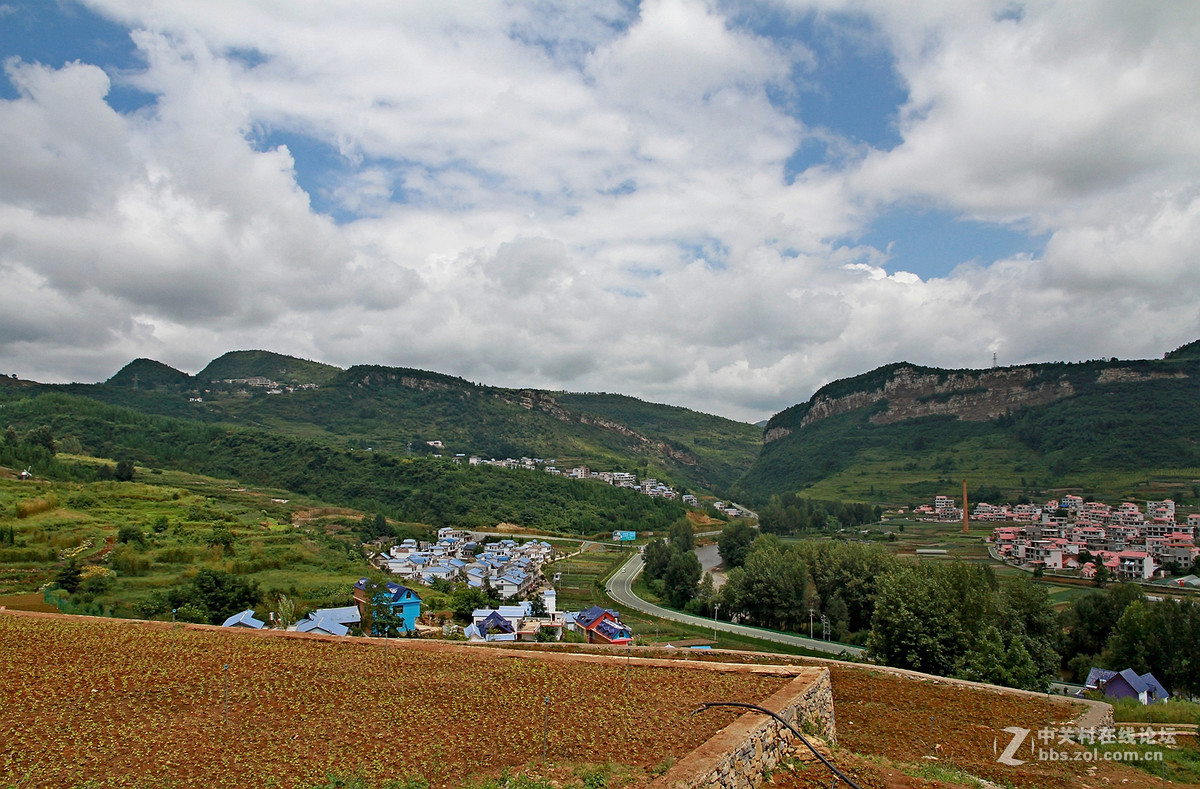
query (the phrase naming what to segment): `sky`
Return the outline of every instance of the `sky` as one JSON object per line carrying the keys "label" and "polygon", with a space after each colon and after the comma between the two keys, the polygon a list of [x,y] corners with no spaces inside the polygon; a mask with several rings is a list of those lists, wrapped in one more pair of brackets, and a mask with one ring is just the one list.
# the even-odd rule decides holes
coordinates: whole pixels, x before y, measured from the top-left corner
{"label": "sky", "polygon": [[753,422],[806,399],[822,384],[896,361],[955,368],[1102,358],[1153,358],[1200,337],[1200,7],[1194,0],[1005,0],[593,0],[578,2],[242,0],[0,0],[0,373],[47,382],[102,382],[135,357],[152,358],[192,374],[229,349],[265,349],[337,365],[376,364],[423,368],[498,386],[616,392]]}

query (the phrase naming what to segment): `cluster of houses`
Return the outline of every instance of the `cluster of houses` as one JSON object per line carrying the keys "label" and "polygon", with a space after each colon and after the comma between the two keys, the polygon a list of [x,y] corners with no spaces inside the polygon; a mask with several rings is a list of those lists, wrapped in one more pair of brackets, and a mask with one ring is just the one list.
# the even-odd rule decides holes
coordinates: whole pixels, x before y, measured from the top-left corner
{"label": "cluster of houses", "polygon": [[[556,590],[546,589],[541,594],[539,607],[530,601],[473,610],[471,624],[460,631],[468,640],[491,642],[516,641],[560,641],[567,632],[576,633],[589,644],[627,645],[633,641],[633,632],[622,623],[618,612],[597,606],[578,612],[560,612],[556,606]],[[363,627],[364,618],[370,613],[376,614],[375,631],[383,633],[377,617],[381,606],[386,606],[396,630],[402,633],[416,633],[421,610],[421,598],[414,590],[393,582],[377,585],[362,577],[353,588],[354,605],[314,610],[287,630],[343,637]],[[225,627],[263,629],[269,624],[257,618],[252,608],[232,615],[223,623]],[[449,636],[456,626],[448,626],[443,632]]]}
{"label": "cluster of houses", "polygon": [[[487,465],[505,468],[535,471],[540,469],[547,473],[574,479],[596,480],[618,487],[634,490],[648,496],[680,501],[696,508],[701,504],[694,494],[680,494],[672,487],[654,478],[639,480],[637,475],[631,472],[607,471],[595,471],[586,466],[579,466],[566,470],[558,468],[553,460],[525,457],[518,459],[510,458],[499,460],[457,454],[451,459],[456,463],[467,463],[471,465]],[[750,513],[733,505],[718,501],[714,504],[717,510],[732,517],[755,517]],[[426,441],[433,448],[443,448],[442,441]]]}
{"label": "cluster of houses", "polygon": [[[982,521],[1004,521],[1008,524],[994,528],[990,541],[995,558],[1021,565],[1059,571],[1077,571],[1083,578],[1094,578],[1103,566],[1111,577],[1126,580],[1149,580],[1169,568],[1191,568],[1200,556],[1196,538],[1200,525],[1200,514],[1187,515],[1186,524],[1177,523],[1174,501],[1148,501],[1144,512],[1136,503],[1126,502],[1116,507],[1097,502],[1085,502],[1081,497],[1069,495],[1041,506],[1028,504],[1013,507],[977,504],[971,518]],[[1200,587],[1200,579],[1190,576],[1179,580],[1180,584]]]}
{"label": "cluster of houses", "polygon": [[[314,390],[320,387],[314,383],[308,383],[293,385],[283,385],[265,377],[255,376],[251,377],[241,378],[214,379],[211,383],[219,383],[231,386],[266,388],[268,395],[290,394],[299,391]],[[203,396],[193,396],[188,398],[189,402],[196,403],[204,403]],[[211,389],[205,389],[203,394],[211,394]]]}
{"label": "cluster of houses", "polygon": [[445,527],[439,530],[436,542],[407,539],[385,549],[382,540],[370,545],[377,551],[369,557],[370,562],[378,568],[414,583],[429,585],[440,579],[450,582],[463,582],[474,588],[492,587],[501,598],[523,597],[530,592],[541,579],[541,566],[555,557],[554,548],[548,542],[535,540],[520,543],[511,539],[502,539],[484,543],[476,539],[471,532]]}
{"label": "cluster of houses", "polygon": [[923,504],[913,509],[911,516],[923,521],[945,521],[950,522],[962,520],[962,510],[952,497],[937,495],[933,504]]}
{"label": "cluster of houses", "polygon": [[[285,628],[290,631],[337,636],[350,635],[352,630],[361,628],[364,617],[378,606],[386,606],[396,630],[403,633],[415,633],[421,610],[421,599],[415,591],[391,581],[379,586],[362,577],[353,588],[354,605],[314,610],[298,622]],[[258,619],[253,609],[248,609],[231,616],[222,623],[226,627],[261,629],[268,627],[268,623]],[[269,616],[271,626],[275,626],[274,613]]]}
{"label": "cluster of houses", "polygon": [[[680,494],[670,486],[653,478],[648,478],[639,482],[637,475],[630,472],[606,472],[594,471],[586,466],[579,466],[566,470],[557,467],[554,460],[547,461],[540,458],[523,457],[519,459],[508,458],[503,460],[485,460],[480,457],[458,454],[452,459],[458,463],[466,462],[471,465],[485,465],[533,471],[540,469],[549,474],[574,479],[583,479],[600,481],[614,486],[634,490],[649,496],[674,500],[680,498]],[[684,496],[685,503],[697,504],[695,496]],[[426,442],[432,445],[440,446],[442,442]]]}
{"label": "cluster of houses", "polygon": [[597,606],[578,612],[561,612],[557,610],[555,590],[549,589],[542,592],[540,610],[535,611],[534,604],[530,601],[490,608],[475,609],[472,613],[472,624],[463,629],[463,635],[471,641],[557,641],[562,639],[564,632],[573,632],[584,638],[587,643],[621,645],[630,643],[633,639],[632,631],[621,622],[619,612]]}

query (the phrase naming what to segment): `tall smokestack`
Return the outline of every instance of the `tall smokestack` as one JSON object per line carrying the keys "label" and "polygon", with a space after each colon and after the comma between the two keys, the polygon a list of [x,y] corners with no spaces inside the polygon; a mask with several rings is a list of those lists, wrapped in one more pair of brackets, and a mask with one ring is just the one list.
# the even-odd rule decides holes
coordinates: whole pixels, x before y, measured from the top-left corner
{"label": "tall smokestack", "polygon": [[963,504],[963,517],[962,534],[969,534],[969,526],[967,482],[964,478],[963,483],[963,494],[962,498]]}

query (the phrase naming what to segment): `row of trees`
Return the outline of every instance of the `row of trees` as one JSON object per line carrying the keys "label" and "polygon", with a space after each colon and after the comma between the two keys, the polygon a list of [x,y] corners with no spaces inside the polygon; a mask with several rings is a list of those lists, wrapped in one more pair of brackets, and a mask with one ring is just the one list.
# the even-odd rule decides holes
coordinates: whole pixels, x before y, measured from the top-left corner
{"label": "row of trees", "polygon": [[1200,695],[1200,673],[1196,669],[1200,664],[1200,603],[1190,599],[1150,601],[1139,586],[1132,584],[1115,584],[1102,591],[1089,593],[1074,600],[1061,614],[1061,638],[1059,648],[1063,673],[1077,681],[1084,681],[1090,668],[1096,666],[1116,670],[1131,668],[1140,674],[1150,671],[1170,690],[1193,696]]}
{"label": "row of trees", "polygon": [[990,567],[957,563],[913,563],[898,558],[879,545],[819,540],[788,544],[771,535],[754,536],[753,528],[735,521],[724,529],[717,543],[728,570],[728,582],[709,600],[707,613],[765,627],[801,631],[810,613],[828,618],[834,640],[865,645],[871,657],[888,665],[1039,691],[1061,674],[1081,682],[1093,666],[1117,670],[1131,668],[1140,673],[1150,671],[1172,691],[1200,695],[1200,603],[1190,600],[1149,601],[1137,584],[1119,584],[1078,597],[1063,613],[1056,616],[1044,586],[1027,578],[999,580]]}
{"label": "row of trees", "polygon": [[36,475],[79,481],[130,481],[135,477],[134,462],[124,457],[115,466],[107,464],[83,464],[63,461],[57,457],[60,450],[73,454],[83,453],[83,447],[77,438],[67,434],[60,440],[56,439],[53,429],[48,425],[40,425],[20,434],[11,423],[5,430],[0,441],[0,465],[12,467],[29,467]]}
{"label": "row of trees", "polygon": [[176,620],[212,624],[219,624],[232,615],[249,608],[253,608],[262,601],[257,581],[223,571],[203,567],[191,580],[162,592],[155,592],[137,605],[138,613],[147,619],[173,610]]}
{"label": "row of trees", "polygon": [[702,572],[700,563],[694,551],[695,543],[694,529],[686,517],[674,522],[671,526],[667,538],[655,540],[646,546],[644,554],[644,575],[651,588],[676,608],[687,608],[697,597]]}
{"label": "row of trees", "polygon": [[867,643],[869,655],[885,663],[937,674],[1033,690],[1043,690],[1057,675],[1059,657],[1055,649],[1056,630],[1055,616],[1045,587],[1026,578],[999,583],[990,567],[955,563],[899,564],[880,579]]}
{"label": "row of trees", "polygon": [[822,531],[829,528],[852,527],[878,522],[882,516],[882,508],[863,503],[851,502],[821,501],[800,498],[794,493],[774,494],[759,511],[759,525],[763,532],[783,535],[794,534],[807,531]]}

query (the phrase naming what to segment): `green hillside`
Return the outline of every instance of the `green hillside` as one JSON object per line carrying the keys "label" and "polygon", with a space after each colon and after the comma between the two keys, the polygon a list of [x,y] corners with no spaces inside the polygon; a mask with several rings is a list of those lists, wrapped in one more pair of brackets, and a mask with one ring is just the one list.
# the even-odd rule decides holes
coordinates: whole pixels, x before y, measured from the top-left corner
{"label": "green hillside", "polygon": [[759,504],[778,494],[795,491],[812,498],[853,500],[905,505],[960,490],[962,479],[995,500],[1069,489],[1106,497],[1169,495],[1189,502],[1200,495],[1200,343],[1191,343],[1159,360],[1104,360],[1077,364],[1053,363],[987,370],[948,370],[897,363],[823,387],[810,400],[780,412],[767,423],[763,451],[753,467],[734,487],[734,495]]}
{"label": "green hillside", "polygon": [[[28,435],[44,425],[59,445],[71,443],[90,456],[132,460],[141,465],[183,470],[287,491],[340,505],[380,513],[399,521],[478,528],[508,522],[527,527],[573,534],[600,534],[616,529],[640,531],[664,529],[686,513],[683,505],[596,482],[577,481],[540,472],[458,464],[442,459],[398,457],[392,454],[339,448],[263,431],[154,416],[84,398],[52,393],[4,400],[3,411],[16,436]],[[17,442],[0,443],[0,464],[13,468],[31,465],[36,476],[93,480],[96,474],[65,465],[32,440]]]}
{"label": "green hillside", "polygon": [[745,472],[761,448],[761,427],[683,408],[646,402],[637,398],[616,394],[579,394],[554,392],[554,397],[563,405],[583,415],[594,415],[626,425],[632,425],[643,434],[670,438],[672,445],[696,457],[701,479],[709,486],[724,487]]}
{"label": "green hillside", "polygon": [[[541,458],[567,468],[582,464],[598,470],[629,471],[659,478],[679,487],[722,493],[749,468],[759,449],[760,431],[753,426],[677,407],[654,404],[619,395],[597,394],[584,395],[491,387],[436,372],[362,364],[344,370],[260,351],[226,353],[194,377],[171,386],[133,388],[130,366],[105,384],[49,388],[149,413],[209,423],[243,426],[330,446],[387,452],[405,456],[462,455],[486,458]],[[288,384],[285,369],[296,389],[272,395],[266,387],[223,383],[227,380],[261,377]],[[323,374],[317,389],[297,388],[302,378],[309,382]]]}
{"label": "green hillside", "polygon": [[321,385],[329,382],[341,372],[340,368],[321,363],[262,350],[231,351],[212,361],[194,377],[203,385],[226,380],[262,377],[286,385],[316,384]]}
{"label": "green hillside", "polygon": [[140,358],[129,363],[104,383],[111,386],[135,389],[153,390],[161,388],[180,389],[188,386],[192,379],[187,374],[155,360]]}
{"label": "green hillside", "polygon": [[[290,595],[303,613],[313,607],[349,604],[350,586],[369,569],[358,550],[354,513],[345,510],[319,518],[293,519],[297,514],[329,510],[311,508],[320,503],[297,499],[289,492],[267,489],[248,489],[231,481],[172,471],[150,473],[143,468],[137,475],[146,482],[82,481],[21,482],[0,478],[0,532],[12,533],[11,545],[0,544],[0,595],[21,594],[55,581],[69,560],[85,571],[74,596],[60,604],[65,612],[133,617],[170,616],[165,595],[183,589],[196,572],[234,573],[240,581],[257,584],[265,601],[273,604],[280,593]],[[214,611],[197,621],[220,621],[240,609]],[[80,458],[77,464],[89,469],[99,468],[98,462]]]}

